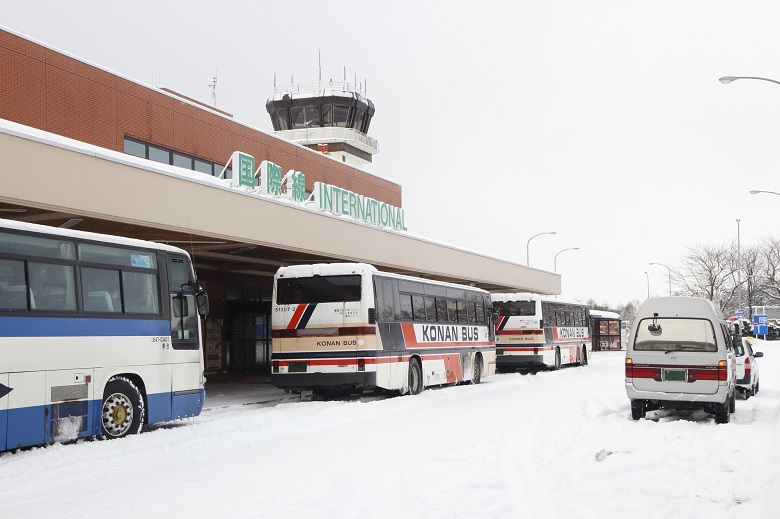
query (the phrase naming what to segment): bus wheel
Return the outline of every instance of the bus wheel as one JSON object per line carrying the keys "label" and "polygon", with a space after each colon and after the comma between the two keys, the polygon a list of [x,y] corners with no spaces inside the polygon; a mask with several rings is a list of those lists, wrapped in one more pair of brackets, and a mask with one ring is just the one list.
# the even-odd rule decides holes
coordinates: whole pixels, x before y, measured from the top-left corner
{"label": "bus wheel", "polygon": [[481,355],[475,355],[472,380],[472,384],[478,384],[481,382],[482,374],[482,359]]}
{"label": "bus wheel", "polygon": [[586,366],[588,364],[587,347],[583,345],[582,351],[581,364],[582,366]]}
{"label": "bus wheel", "polygon": [[102,433],[103,437],[111,439],[139,433],[142,425],[145,411],[143,399],[137,387],[128,379],[124,377],[113,377],[107,384],[104,392],[101,416],[102,420]]}
{"label": "bus wheel", "polygon": [[422,392],[423,388],[422,370],[421,368],[420,361],[416,358],[412,358],[409,363],[408,384],[409,394],[416,395]]}
{"label": "bus wheel", "polygon": [[561,365],[561,358],[560,349],[556,348],[555,352],[555,356],[554,365],[551,369],[556,370],[560,369]]}

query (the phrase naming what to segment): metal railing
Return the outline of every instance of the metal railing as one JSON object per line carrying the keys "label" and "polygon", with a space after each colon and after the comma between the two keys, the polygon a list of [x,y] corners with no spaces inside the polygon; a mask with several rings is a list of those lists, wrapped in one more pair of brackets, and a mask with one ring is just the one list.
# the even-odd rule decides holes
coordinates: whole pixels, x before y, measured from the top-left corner
{"label": "metal railing", "polygon": [[294,84],[281,86],[277,84],[274,88],[274,94],[289,94],[305,92],[315,92],[325,90],[332,90],[344,92],[357,93],[366,97],[366,91],[362,88],[356,88],[355,84],[353,83],[328,80],[311,83]]}

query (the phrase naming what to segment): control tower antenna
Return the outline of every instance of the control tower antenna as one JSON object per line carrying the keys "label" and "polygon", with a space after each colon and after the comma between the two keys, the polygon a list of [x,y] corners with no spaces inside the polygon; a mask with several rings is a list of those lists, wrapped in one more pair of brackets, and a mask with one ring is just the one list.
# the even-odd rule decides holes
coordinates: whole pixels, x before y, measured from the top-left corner
{"label": "control tower antenna", "polygon": [[211,96],[214,100],[213,103],[216,108],[217,102],[216,94],[217,76],[217,69],[215,69],[215,76],[213,76],[213,83],[208,86],[211,88]]}

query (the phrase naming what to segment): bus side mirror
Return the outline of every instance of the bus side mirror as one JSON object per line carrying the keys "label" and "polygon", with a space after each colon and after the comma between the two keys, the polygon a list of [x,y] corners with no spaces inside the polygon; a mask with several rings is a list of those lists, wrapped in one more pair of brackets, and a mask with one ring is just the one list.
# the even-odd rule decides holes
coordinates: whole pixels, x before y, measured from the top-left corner
{"label": "bus side mirror", "polygon": [[494,311],[492,311],[491,314],[491,320],[493,324],[497,324],[499,321],[499,317],[498,312]]}
{"label": "bus side mirror", "polygon": [[205,291],[201,290],[195,296],[198,314],[201,316],[206,316],[209,312],[209,300],[208,295]]}
{"label": "bus side mirror", "polygon": [[375,324],[376,322],[376,309],[374,308],[369,308],[368,311],[368,323],[371,324]]}

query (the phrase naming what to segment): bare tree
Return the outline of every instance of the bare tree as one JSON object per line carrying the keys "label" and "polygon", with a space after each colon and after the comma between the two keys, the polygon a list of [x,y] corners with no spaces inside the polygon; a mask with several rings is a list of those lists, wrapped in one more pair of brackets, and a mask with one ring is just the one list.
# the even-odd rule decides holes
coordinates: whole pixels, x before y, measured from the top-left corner
{"label": "bare tree", "polygon": [[705,298],[716,303],[723,312],[736,292],[736,285],[733,281],[736,270],[735,246],[727,243],[718,245],[698,244],[688,248],[688,253],[683,259],[681,268],[675,272],[675,283],[681,295]]}
{"label": "bare tree", "polygon": [[772,237],[768,237],[761,243],[761,250],[763,258],[761,276],[761,284],[758,290],[767,297],[767,302],[772,302],[777,303],[780,299],[780,240]]}

